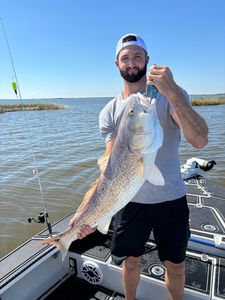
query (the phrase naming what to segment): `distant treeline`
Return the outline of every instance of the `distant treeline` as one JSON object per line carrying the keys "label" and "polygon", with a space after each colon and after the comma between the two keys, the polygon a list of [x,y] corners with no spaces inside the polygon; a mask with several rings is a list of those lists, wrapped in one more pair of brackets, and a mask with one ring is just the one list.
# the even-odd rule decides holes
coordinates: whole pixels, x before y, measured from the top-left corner
{"label": "distant treeline", "polygon": [[35,103],[31,104],[26,104],[20,105],[22,104],[4,105],[0,105],[0,113],[9,112],[13,112],[23,110],[50,110],[63,109],[64,107],[63,105],[53,104]]}

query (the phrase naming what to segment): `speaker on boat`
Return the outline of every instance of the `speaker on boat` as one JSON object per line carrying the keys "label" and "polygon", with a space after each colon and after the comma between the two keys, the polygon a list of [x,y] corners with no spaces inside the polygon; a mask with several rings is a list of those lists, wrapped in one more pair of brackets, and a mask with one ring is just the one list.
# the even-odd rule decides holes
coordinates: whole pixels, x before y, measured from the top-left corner
{"label": "speaker on boat", "polygon": [[81,266],[81,271],[83,276],[85,280],[92,284],[96,285],[101,283],[103,279],[103,274],[101,269],[98,265],[98,264],[92,261],[85,261]]}

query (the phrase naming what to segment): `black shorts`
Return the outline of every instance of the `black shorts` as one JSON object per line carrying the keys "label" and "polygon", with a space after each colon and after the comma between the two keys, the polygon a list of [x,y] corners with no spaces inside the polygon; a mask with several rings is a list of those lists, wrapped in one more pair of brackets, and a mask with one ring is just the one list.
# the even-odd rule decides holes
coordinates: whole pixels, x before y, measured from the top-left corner
{"label": "black shorts", "polygon": [[155,241],[157,245],[159,257],[161,261],[169,260],[174,263],[179,263],[184,262],[188,239],[190,235],[189,224],[189,211],[187,203],[186,196],[175,200],[174,200],[156,204],[143,204],[132,202],[128,203],[125,207],[116,214],[114,220],[114,230],[112,244],[112,258],[115,263],[119,264],[128,256],[132,256],[137,257],[142,255],[145,249],[145,244],[149,238],[151,231],[153,230]]}

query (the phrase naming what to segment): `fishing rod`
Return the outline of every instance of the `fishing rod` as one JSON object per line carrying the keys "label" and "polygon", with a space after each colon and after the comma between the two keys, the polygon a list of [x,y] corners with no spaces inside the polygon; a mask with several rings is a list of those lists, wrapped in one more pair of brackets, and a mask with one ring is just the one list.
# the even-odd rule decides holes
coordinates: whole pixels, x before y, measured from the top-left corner
{"label": "fishing rod", "polygon": [[192,242],[215,248],[222,249],[224,250],[225,249],[225,245],[223,241],[222,242],[223,235],[217,235],[219,236],[213,239],[215,240],[211,241],[208,241],[200,239],[196,237],[192,236],[189,239],[189,241]]}
{"label": "fishing rod", "polygon": [[[46,204],[43,191],[41,182],[37,165],[36,161],[36,157],[34,152],[33,149],[33,144],[30,131],[28,126],[25,126],[26,128],[30,146],[31,154],[32,152],[33,166],[33,174],[36,175],[40,192],[44,210],[44,212],[38,214],[38,220],[35,219],[30,217],[29,216],[28,221],[30,224],[33,220],[37,223],[42,223],[46,222],[50,235],[52,235],[52,228],[47,211]],[[14,77],[12,84],[12,87],[15,93],[18,100],[20,100],[24,118],[24,121],[25,125],[29,124],[28,123],[28,122],[23,103],[23,99],[20,90],[20,88],[17,75],[13,58],[11,50],[2,18],[0,17],[1,24],[3,31],[10,59]]]}

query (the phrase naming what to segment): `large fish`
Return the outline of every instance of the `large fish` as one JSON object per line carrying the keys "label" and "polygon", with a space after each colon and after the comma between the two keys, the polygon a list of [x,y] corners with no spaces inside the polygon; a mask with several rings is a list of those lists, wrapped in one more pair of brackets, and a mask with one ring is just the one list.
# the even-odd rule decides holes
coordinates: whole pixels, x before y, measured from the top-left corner
{"label": "large fish", "polygon": [[[163,132],[157,117],[156,108],[156,103],[150,104],[145,97],[140,94],[132,94],[127,100],[127,104],[122,117],[115,142],[110,156],[103,156],[98,161],[101,172],[100,176],[90,188],[86,194],[80,206],[76,211],[74,225],[62,233],[51,237],[42,241],[42,243],[51,243],[60,249],[62,254],[62,260],[66,256],[68,249],[72,241],[76,240],[80,227],[84,224],[96,228],[103,233],[107,232],[112,216],[127,204],[136,194],[145,180],[157,185],[164,185],[164,180],[161,173],[155,164],[155,160],[158,149],[162,146],[163,140]],[[147,103],[147,107],[143,108],[143,104]]]}

